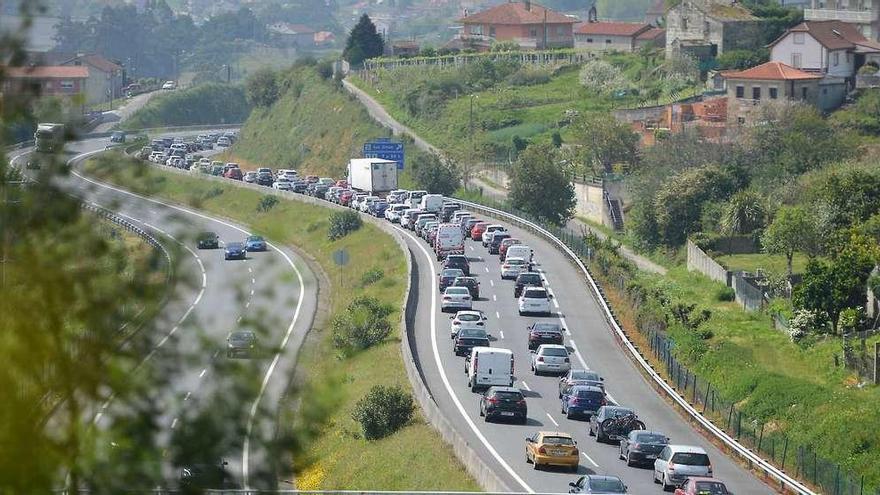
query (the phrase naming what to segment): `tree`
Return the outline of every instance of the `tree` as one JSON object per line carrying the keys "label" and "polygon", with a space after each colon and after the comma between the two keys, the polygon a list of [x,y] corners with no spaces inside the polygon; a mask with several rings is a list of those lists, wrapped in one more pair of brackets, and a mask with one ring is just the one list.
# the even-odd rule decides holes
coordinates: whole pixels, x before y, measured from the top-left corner
{"label": "tree", "polygon": [[414,180],[419,187],[432,193],[448,196],[455,192],[461,185],[461,179],[458,172],[452,163],[448,160],[442,160],[433,154],[425,153],[420,153],[414,161]]}
{"label": "tree", "polygon": [[762,243],[766,252],[774,254],[782,254],[786,257],[787,265],[787,275],[791,277],[793,269],[792,265],[794,253],[800,251],[815,253],[817,240],[816,224],[806,210],[802,207],[783,207],[778,210],[775,217],[762,236]]}
{"label": "tree", "polygon": [[351,64],[357,66],[361,65],[364,60],[380,56],[384,53],[384,40],[367,14],[363,14],[357,24],[352,28],[343,51],[342,57]]}
{"label": "tree", "polygon": [[718,69],[723,70],[742,70],[762,64],[769,60],[769,51],[765,48],[761,48],[756,50],[749,50],[745,49],[724,51],[724,53],[717,57]]}
{"label": "tree", "polygon": [[576,203],[574,188],[569,179],[567,172],[559,162],[557,149],[546,143],[529,145],[520,155],[512,170],[509,199],[513,207],[526,211],[539,219],[558,225],[563,225],[572,217]]}
{"label": "tree", "polygon": [[612,118],[597,116],[590,116],[578,120],[575,126],[579,141],[585,146],[590,160],[601,167],[607,173],[611,173],[615,164],[631,165],[636,162],[639,139],[638,135],[633,132],[629,126]]}
{"label": "tree", "polygon": [[247,100],[254,106],[265,107],[269,107],[276,101],[279,96],[278,80],[278,74],[272,69],[268,67],[258,69],[245,81],[245,88]]}
{"label": "tree", "polygon": [[688,234],[702,230],[700,223],[703,205],[708,202],[723,200],[730,196],[735,187],[735,180],[717,164],[702,167],[683,171],[670,178],[657,192],[653,200],[653,207],[660,242],[668,246],[678,246],[684,243]]}
{"label": "tree", "polygon": [[766,210],[763,198],[755,192],[749,190],[736,192],[724,206],[720,222],[720,226],[723,233],[729,236],[750,233],[764,226],[766,218]]}

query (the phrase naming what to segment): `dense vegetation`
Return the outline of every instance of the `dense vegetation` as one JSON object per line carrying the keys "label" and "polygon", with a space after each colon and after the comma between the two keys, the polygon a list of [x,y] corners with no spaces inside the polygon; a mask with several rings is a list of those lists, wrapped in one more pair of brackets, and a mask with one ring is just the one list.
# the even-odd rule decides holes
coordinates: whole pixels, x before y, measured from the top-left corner
{"label": "dense vegetation", "polygon": [[227,123],[231,124],[244,122],[251,111],[251,105],[245,96],[245,91],[241,86],[216,83],[206,83],[189,88],[161,94],[151,99],[147,104],[132,115],[123,125],[126,129],[150,128],[168,126]]}

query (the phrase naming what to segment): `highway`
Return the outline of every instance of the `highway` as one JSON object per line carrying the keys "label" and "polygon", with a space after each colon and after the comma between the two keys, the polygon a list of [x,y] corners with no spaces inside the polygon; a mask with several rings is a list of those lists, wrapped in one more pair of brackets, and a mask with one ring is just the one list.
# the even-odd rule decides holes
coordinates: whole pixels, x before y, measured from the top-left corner
{"label": "highway", "polygon": [[[288,468],[274,465],[282,458],[270,451],[276,432],[278,406],[288,387],[298,351],[312,323],[317,306],[317,280],[305,262],[287,247],[270,244],[267,252],[248,253],[246,261],[224,261],[223,250],[197,250],[194,235],[201,231],[216,231],[222,241],[243,241],[248,232],[245,227],[195,211],[143,197],[85,178],[75,171],[64,183],[65,188],[85,200],[112,210],[154,233],[169,246],[179,245],[182,258],[177,260],[178,278],[195,282],[177,284],[176,292],[160,317],[152,350],[146,354],[136,372],[149,373],[158,367],[172,367],[174,375],[156,383],[156,397],[158,437],[163,446],[163,470],[174,487],[179,465],[225,461],[235,487],[277,488],[276,479]],[[259,336],[260,355],[253,359],[227,359],[225,351],[227,334],[238,329],[253,329]],[[67,145],[74,163],[110,144],[107,139],[95,139]],[[115,405],[112,399],[99,406],[92,420],[99,428],[109,428]],[[174,447],[168,440],[175,438]]]}
{"label": "highway", "polygon": [[[538,236],[508,225],[513,237],[534,248],[537,267],[554,297],[552,304],[555,314],[547,318],[519,316],[513,292],[513,281],[501,279],[498,257],[489,253],[479,242],[467,240],[465,253],[471,261],[471,274],[480,277],[481,300],[473,306],[488,315],[488,329],[493,346],[511,349],[515,356],[516,385],[525,393],[529,412],[528,424],[486,423],[479,415],[479,395],[467,388],[463,357],[454,356],[449,335],[450,313],[441,313],[437,283],[438,264],[427,244],[408,230],[399,229],[406,239],[418,271],[419,302],[414,325],[416,352],[431,392],[440,407],[486,463],[497,472],[512,490],[531,492],[568,492],[568,483],[585,474],[610,474],[620,476],[633,494],[662,493],[660,486],[653,484],[651,468],[628,467],[618,458],[618,446],[597,443],[595,437],[587,436],[588,421],[568,420],[562,413],[557,390],[558,378],[550,376],[536,376],[530,372],[526,328],[531,322],[543,319],[559,321],[566,330],[566,345],[572,353],[572,367],[593,369],[603,375],[610,401],[634,408],[649,429],[663,432],[676,444],[704,446],[712,460],[715,476],[725,481],[733,492],[739,494],[774,493],[771,489],[704,439],[654,391],[616,342],[585,282],[563,255]],[[578,474],[557,470],[536,470],[525,461],[525,438],[538,430],[562,431],[574,435],[582,456]]]}

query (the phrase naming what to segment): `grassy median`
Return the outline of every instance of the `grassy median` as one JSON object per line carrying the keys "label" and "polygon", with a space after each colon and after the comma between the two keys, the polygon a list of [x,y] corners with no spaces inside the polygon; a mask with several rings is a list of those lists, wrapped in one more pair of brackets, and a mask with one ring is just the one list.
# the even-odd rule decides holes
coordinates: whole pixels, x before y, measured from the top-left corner
{"label": "grassy median", "polygon": [[[304,445],[294,463],[297,469],[297,489],[352,489],[477,491],[478,487],[434,429],[418,413],[408,426],[379,441],[363,440],[359,425],[350,417],[355,403],[374,385],[398,385],[410,389],[399,349],[401,336],[397,327],[385,342],[347,358],[341,357],[332,344],[327,324],[313,327],[311,342],[300,353],[299,369],[308,373],[305,386],[300,389],[301,408],[294,414],[282,413],[281,418],[320,420],[320,428],[314,429],[315,424],[298,424],[296,441]],[[330,315],[340,311],[356,296],[369,295],[395,307],[390,321],[397,321],[406,288],[407,270],[404,257],[392,237],[368,222],[359,230],[336,241],[330,241],[327,235],[329,208],[284,199],[266,212],[258,211],[257,207],[264,195],[257,191],[236,186],[154,169],[117,153],[109,153],[86,162],[85,172],[100,179],[142,194],[160,197],[234,220],[275,241],[293,246],[309,254],[320,266],[332,284],[330,292]],[[340,268],[333,263],[332,252],[345,248],[350,254],[350,264]],[[363,275],[379,270],[384,274],[378,281],[365,285]]]}

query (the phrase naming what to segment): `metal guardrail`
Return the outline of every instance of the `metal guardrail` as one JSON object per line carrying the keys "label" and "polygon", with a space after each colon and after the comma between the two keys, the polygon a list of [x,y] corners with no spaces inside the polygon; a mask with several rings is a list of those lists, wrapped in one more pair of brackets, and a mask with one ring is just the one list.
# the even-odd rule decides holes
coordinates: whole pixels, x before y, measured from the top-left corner
{"label": "metal guardrail", "polygon": [[547,240],[570,259],[583,274],[591,290],[592,294],[602,309],[603,315],[618,339],[652,381],[658,386],[695,421],[714,437],[739,456],[756,466],[768,476],[779,482],[783,488],[805,495],[819,495],[805,485],[750,450],[704,416],[659,375],[632,342],[621,327],[603,292],[584,263],[566,244],[540,225],[516,216],[507,212],[456,198],[450,198],[468,208],[480,213],[502,219],[539,235]]}

